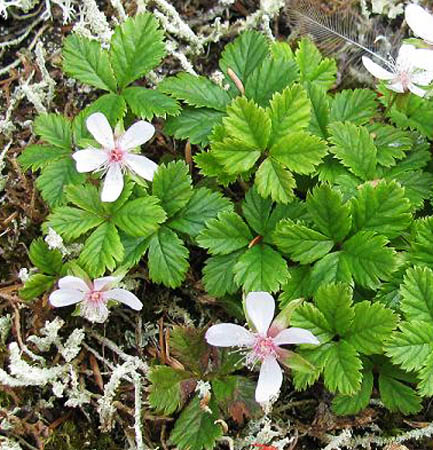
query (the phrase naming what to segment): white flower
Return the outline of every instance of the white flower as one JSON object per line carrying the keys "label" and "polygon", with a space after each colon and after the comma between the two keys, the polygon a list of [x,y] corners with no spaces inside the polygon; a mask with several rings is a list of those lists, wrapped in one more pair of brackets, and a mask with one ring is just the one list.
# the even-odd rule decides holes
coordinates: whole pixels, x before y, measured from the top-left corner
{"label": "white flower", "polygon": [[208,343],[213,346],[222,347],[238,346],[247,349],[247,363],[251,365],[261,363],[259,378],[255,394],[256,402],[261,403],[266,403],[278,394],[283,380],[282,370],[278,362],[286,359],[289,352],[280,346],[290,344],[320,344],[317,338],[308,330],[293,327],[282,329],[278,326],[277,321],[271,324],[275,310],[275,303],[273,297],[267,292],[252,292],[247,295],[245,302],[246,313],[256,330],[252,332],[239,325],[228,323],[214,325],[207,330],[205,337]]}
{"label": "white flower", "polygon": [[416,4],[408,4],[405,9],[405,18],[408,25],[411,29],[415,35],[421,38],[428,44],[433,46],[433,15],[429,13],[424,9],[420,6]]}
{"label": "white flower", "polygon": [[75,152],[72,156],[76,162],[76,168],[79,173],[101,171],[106,172],[101,197],[102,202],[114,202],[120,195],[124,187],[123,171],[130,170],[146,180],[152,181],[154,174],[158,167],[156,163],[143,156],[131,153],[128,151],[143,144],[151,139],[155,131],[154,127],[150,123],[143,121],[136,122],[121,136],[114,135],[110,125],[104,114],[97,112],[89,116],[86,121],[86,126],[97,142],[102,145],[102,149],[89,148]]}
{"label": "white flower", "polygon": [[112,284],[117,281],[117,277],[105,277],[96,279],[92,282],[73,276],[65,276],[58,281],[59,288],[50,295],[49,300],[52,306],[59,307],[80,303],[80,315],[92,322],[102,323],[108,318],[109,311],[106,305],[108,300],[112,299],[125,304],[131,308],[138,311],[142,309],[142,304],[136,296],[127,290],[118,288],[111,289]]}
{"label": "white flower", "polygon": [[425,86],[430,84],[433,79],[433,71],[420,69],[418,49],[411,45],[403,44],[400,49],[396,62],[390,65],[391,71],[383,68],[374,62],[367,56],[362,56],[362,61],[367,70],[376,78],[387,81],[387,87],[391,90],[399,93],[403,93],[409,91],[418,96],[423,97],[427,91],[416,85]]}

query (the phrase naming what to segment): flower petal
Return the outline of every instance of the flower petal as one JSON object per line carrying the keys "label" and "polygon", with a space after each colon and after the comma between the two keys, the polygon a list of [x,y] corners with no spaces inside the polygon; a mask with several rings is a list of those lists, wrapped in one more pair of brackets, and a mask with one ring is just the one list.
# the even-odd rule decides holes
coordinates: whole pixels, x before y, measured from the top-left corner
{"label": "flower petal", "polygon": [[418,87],[412,83],[409,83],[408,87],[409,91],[416,95],[420,97],[424,97],[426,94],[426,90],[422,89],[423,88]]}
{"label": "flower petal", "polygon": [[108,156],[106,152],[102,150],[94,149],[88,149],[80,150],[73,153],[72,156],[76,163],[76,170],[80,173],[90,172],[94,171],[104,165],[108,161]]}
{"label": "flower petal", "polygon": [[269,356],[263,362],[261,367],[258,381],[255,393],[255,398],[258,403],[266,403],[274,396],[278,394],[282,384],[283,378],[282,370],[275,357]]}
{"label": "flower petal", "polygon": [[409,4],[405,9],[405,18],[408,25],[412,30],[415,35],[423,39],[428,42],[433,42],[433,15],[428,12],[420,6],[415,4]]}
{"label": "flower petal", "polygon": [[292,327],[281,331],[274,339],[274,343],[278,346],[288,344],[312,344],[319,345],[320,341],[309,331],[302,328]]}
{"label": "flower petal", "polygon": [[261,334],[266,335],[269,327],[274,316],[275,308],[275,302],[272,296],[266,292],[250,292],[247,296],[245,301],[246,305],[246,313],[248,317],[252,322],[256,329]]}
{"label": "flower petal", "polygon": [[107,119],[104,114],[99,112],[91,114],[87,119],[86,124],[87,128],[93,136],[95,140],[105,148],[110,150],[114,148],[114,143],[113,132],[111,127]]}
{"label": "flower petal", "polygon": [[141,301],[132,293],[124,289],[117,288],[108,291],[103,295],[107,300],[112,299],[120,302],[124,304],[137,311],[141,310],[143,305]]}
{"label": "flower petal", "polygon": [[207,331],[205,337],[207,342],[211,345],[218,347],[232,347],[230,346],[248,347],[252,346],[254,342],[254,338],[253,334],[241,326],[229,323],[221,323],[223,324],[212,325]]}
{"label": "flower petal", "polygon": [[153,125],[147,122],[143,121],[138,121],[131,126],[119,139],[119,145],[121,149],[127,151],[143,144],[151,139],[155,132],[155,129]]}
{"label": "flower petal", "polygon": [[52,306],[56,307],[60,307],[67,306],[77,303],[83,300],[85,296],[84,292],[74,289],[60,289],[55,291],[49,296],[49,300]]}
{"label": "flower petal", "polygon": [[387,88],[395,92],[400,93],[404,93],[405,91],[403,86],[401,82],[399,81],[397,81],[397,82],[389,84],[387,84]]}
{"label": "flower petal", "polygon": [[[413,55],[413,59],[412,61],[414,66],[418,68],[425,70],[429,72],[424,72],[424,74],[431,75],[433,71],[433,50],[429,49],[416,49]],[[415,73],[414,75],[415,77],[419,74]]]}
{"label": "flower petal", "polygon": [[363,64],[368,71],[376,78],[380,79],[381,80],[390,80],[394,78],[395,78],[395,74],[383,68],[379,65],[374,62],[369,58],[363,55],[362,60]]}
{"label": "flower petal", "polygon": [[149,181],[153,181],[154,174],[158,168],[158,165],[154,162],[146,157],[129,153],[126,157],[126,162],[129,168],[138,175],[143,178]]}
{"label": "flower petal", "polygon": [[100,291],[106,289],[106,290],[110,289],[111,285],[120,279],[118,277],[108,276],[107,277],[103,277],[95,279],[93,282],[93,286],[95,290]]}
{"label": "flower petal", "polygon": [[60,289],[79,290],[77,291],[88,292],[91,290],[87,284],[84,280],[78,277],[72,276],[65,276],[59,280],[58,285]]}
{"label": "flower petal", "polygon": [[120,195],[123,189],[124,183],[123,176],[120,164],[116,163],[110,165],[104,181],[103,188],[101,194],[101,202],[114,202]]}

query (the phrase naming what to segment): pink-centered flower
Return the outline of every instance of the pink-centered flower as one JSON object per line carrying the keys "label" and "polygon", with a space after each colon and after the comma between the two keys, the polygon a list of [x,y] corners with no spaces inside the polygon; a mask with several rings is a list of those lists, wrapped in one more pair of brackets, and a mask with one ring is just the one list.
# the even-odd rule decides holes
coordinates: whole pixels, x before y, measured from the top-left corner
{"label": "pink-centered flower", "polygon": [[86,126],[95,139],[102,147],[101,149],[89,148],[77,151],[72,156],[76,162],[76,170],[81,173],[102,171],[105,175],[101,196],[102,202],[113,202],[119,197],[124,187],[123,172],[129,170],[151,182],[158,165],[146,157],[129,152],[150,140],[154,134],[155,128],[149,122],[139,121],[133,124],[126,132],[119,136],[114,134],[108,121],[104,114],[97,112],[89,116],[86,121]]}
{"label": "pink-centered flower", "polygon": [[65,276],[58,281],[59,289],[51,293],[49,300],[52,306],[57,307],[63,307],[79,303],[79,314],[92,322],[101,323],[107,319],[109,312],[107,305],[108,300],[115,300],[124,304],[135,310],[140,311],[143,305],[140,300],[133,294],[125,289],[117,288],[112,289],[113,284],[119,280],[115,277],[109,277],[97,278],[93,282],[73,276]]}
{"label": "pink-centered flower", "polygon": [[228,323],[224,323],[211,326],[207,331],[205,337],[207,342],[211,345],[219,347],[228,347],[237,346],[245,349],[247,365],[251,366],[261,364],[260,372],[255,394],[256,402],[265,403],[278,394],[283,380],[283,373],[278,361],[283,361],[290,352],[280,347],[289,344],[320,344],[319,340],[309,331],[301,328],[293,327],[282,329],[276,319],[273,323],[275,304],[273,297],[268,292],[251,292],[246,296],[245,303],[246,314],[255,329],[250,331],[239,325]]}
{"label": "pink-centered flower", "polygon": [[400,49],[396,62],[389,65],[389,70],[385,69],[366,56],[362,56],[362,61],[365,67],[374,77],[387,82],[387,87],[391,90],[398,93],[403,93],[409,91],[418,96],[424,97],[427,91],[417,86],[427,86],[433,81],[433,70],[427,70],[421,67],[419,62],[420,58],[418,53],[420,50],[411,45],[403,44]]}

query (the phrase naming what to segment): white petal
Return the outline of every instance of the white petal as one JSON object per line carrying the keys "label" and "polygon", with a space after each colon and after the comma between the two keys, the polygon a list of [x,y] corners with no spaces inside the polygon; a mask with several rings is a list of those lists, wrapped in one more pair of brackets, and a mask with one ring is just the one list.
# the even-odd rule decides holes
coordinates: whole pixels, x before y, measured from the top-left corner
{"label": "white petal", "polygon": [[138,311],[142,309],[142,302],[132,293],[124,289],[116,288],[118,289],[113,289],[106,292],[104,296],[107,300],[112,299],[120,302],[128,306],[133,309]]}
{"label": "white petal", "polygon": [[401,82],[400,81],[396,81],[398,82],[392,83],[387,85],[387,88],[395,92],[400,93],[404,93],[405,91],[405,90]]}
{"label": "white petal", "polygon": [[89,116],[86,121],[86,125],[89,131],[93,136],[97,142],[107,149],[114,149],[114,141],[112,129],[107,119],[103,113],[97,112]]}
{"label": "white petal", "polygon": [[105,322],[109,315],[109,311],[107,307],[104,302],[95,303],[90,301],[90,302],[83,301],[80,305],[79,312],[81,316],[92,322],[97,323],[101,323]]}
{"label": "white petal", "polygon": [[103,277],[95,279],[93,282],[93,286],[95,290],[100,291],[108,287],[108,288],[119,279],[118,277],[106,276],[108,277]]}
{"label": "white petal", "polygon": [[248,347],[252,346],[254,341],[254,336],[247,330],[239,325],[228,323],[224,323],[211,326],[207,331],[205,337],[207,342],[211,345],[218,347],[232,347],[230,346]]}
{"label": "white petal", "polygon": [[423,89],[418,87],[411,83],[409,83],[408,88],[412,93],[420,97],[424,97],[426,93],[427,92]]}
{"label": "white petal", "polygon": [[135,123],[120,137],[119,141],[119,145],[121,149],[126,151],[139,146],[150,140],[155,133],[155,129],[153,125],[144,121],[140,121]]}
{"label": "white petal", "polygon": [[416,72],[412,74],[411,78],[411,82],[418,85],[423,86],[428,86],[431,82],[433,79],[433,71],[428,71],[422,70]]}
{"label": "white petal", "polygon": [[123,189],[124,184],[123,177],[120,164],[116,163],[110,165],[105,178],[101,195],[101,202],[114,202],[120,195]]}
{"label": "white petal", "polygon": [[76,161],[76,170],[80,173],[91,172],[98,169],[106,163],[108,159],[108,155],[105,151],[96,149],[85,149],[77,151],[72,154],[72,158]]}
{"label": "white petal", "polygon": [[282,384],[283,378],[282,370],[277,361],[274,357],[268,356],[263,362],[261,367],[258,381],[255,393],[255,398],[258,403],[266,403],[274,396],[278,393],[280,389]]}
{"label": "white petal", "polygon": [[302,328],[292,327],[287,329],[282,330],[274,339],[274,343],[279,346],[287,344],[314,344],[318,345],[320,342],[311,332]]}
{"label": "white petal", "polygon": [[258,332],[263,335],[266,335],[269,327],[274,316],[275,308],[275,302],[272,296],[266,292],[252,292],[247,295],[245,302],[246,302],[246,313]]}
{"label": "white petal", "polygon": [[429,42],[433,42],[433,15],[428,13],[427,11],[420,6],[415,4],[409,4],[405,9],[405,18],[407,23],[412,30],[415,35]]}
{"label": "white petal", "polygon": [[49,296],[49,300],[52,306],[56,307],[60,307],[67,306],[77,303],[83,300],[85,296],[84,292],[74,289],[60,289],[55,291]]}
{"label": "white petal", "polygon": [[72,276],[66,276],[62,278],[61,278],[58,283],[60,289],[67,289],[78,290],[84,292],[88,292],[91,290],[90,289],[86,282],[82,279],[78,277]]}
{"label": "white petal", "polygon": [[429,71],[425,73],[431,74],[433,71],[433,50],[427,49],[416,49],[416,50],[413,55],[413,64],[415,67],[423,69],[427,71]]}
{"label": "white petal", "polygon": [[375,63],[369,58],[363,55],[362,60],[362,61],[365,67],[374,77],[379,79],[382,80],[390,80],[394,78],[395,78],[395,74],[384,69],[379,65]]}
{"label": "white petal", "polygon": [[154,173],[157,171],[158,165],[146,157],[129,153],[126,157],[126,162],[129,168],[138,175],[143,178],[149,181],[153,180]]}

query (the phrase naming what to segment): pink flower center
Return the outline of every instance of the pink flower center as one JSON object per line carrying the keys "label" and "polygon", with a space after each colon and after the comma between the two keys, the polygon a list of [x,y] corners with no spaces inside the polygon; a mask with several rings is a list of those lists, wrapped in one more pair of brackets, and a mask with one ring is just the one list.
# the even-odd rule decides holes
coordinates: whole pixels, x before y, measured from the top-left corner
{"label": "pink flower center", "polygon": [[123,158],[124,160],[125,153],[121,148],[117,147],[116,147],[110,151],[109,157],[109,161],[112,163],[117,163],[122,162]]}
{"label": "pink flower center", "polygon": [[86,294],[86,299],[88,302],[98,305],[96,304],[104,303],[104,297],[103,292],[99,291],[90,291],[90,292]]}
{"label": "pink flower center", "polygon": [[276,357],[277,351],[278,346],[274,342],[273,338],[265,336],[257,335],[254,343],[252,349],[253,354],[255,359],[262,361],[268,357],[268,356],[272,356]]}
{"label": "pink flower center", "polygon": [[407,91],[409,87],[410,81],[410,77],[408,72],[406,71],[402,71],[400,74],[400,81],[402,85],[404,91]]}

